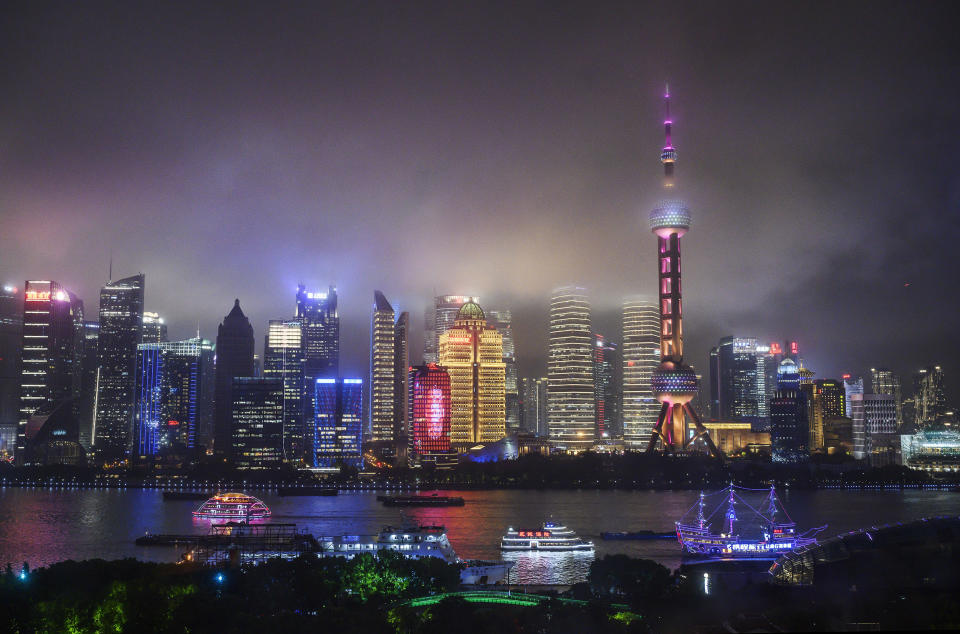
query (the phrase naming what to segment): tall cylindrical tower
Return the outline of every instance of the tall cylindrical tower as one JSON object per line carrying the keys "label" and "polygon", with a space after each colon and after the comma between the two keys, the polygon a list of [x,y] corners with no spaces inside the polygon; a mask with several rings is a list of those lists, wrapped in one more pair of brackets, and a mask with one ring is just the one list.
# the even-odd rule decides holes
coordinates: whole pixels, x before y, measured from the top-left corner
{"label": "tall cylindrical tower", "polygon": [[[698,391],[698,380],[693,369],[683,363],[683,356],[680,239],[689,229],[691,217],[688,207],[679,199],[662,200],[650,213],[649,218],[651,230],[658,238],[658,265],[661,363],[653,373],[651,383],[656,398],[661,404],[661,411],[648,445],[649,452],[659,445],[662,451],[678,454],[699,438],[703,438],[713,454],[719,455],[706,430],[689,404]],[[669,109],[669,87],[664,94],[666,115],[664,123],[665,143],[660,156],[664,169],[664,189],[669,193],[675,189],[674,172],[677,154],[672,142],[672,122]],[[691,420],[697,431],[688,438],[687,416]]]}

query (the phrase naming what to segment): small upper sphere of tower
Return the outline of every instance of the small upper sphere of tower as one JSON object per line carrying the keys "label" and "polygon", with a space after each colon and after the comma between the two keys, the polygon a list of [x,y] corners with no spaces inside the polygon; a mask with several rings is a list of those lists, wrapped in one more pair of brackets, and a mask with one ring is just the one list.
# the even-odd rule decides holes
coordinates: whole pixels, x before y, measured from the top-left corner
{"label": "small upper sphere of tower", "polygon": [[485,314],[479,305],[474,302],[467,302],[460,307],[456,319],[459,320],[465,319],[470,320],[485,320]]}
{"label": "small upper sphere of tower", "polygon": [[681,236],[690,228],[691,216],[689,209],[681,200],[664,200],[650,212],[649,221],[652,231],[661,237],[666,237],[675,232]]}

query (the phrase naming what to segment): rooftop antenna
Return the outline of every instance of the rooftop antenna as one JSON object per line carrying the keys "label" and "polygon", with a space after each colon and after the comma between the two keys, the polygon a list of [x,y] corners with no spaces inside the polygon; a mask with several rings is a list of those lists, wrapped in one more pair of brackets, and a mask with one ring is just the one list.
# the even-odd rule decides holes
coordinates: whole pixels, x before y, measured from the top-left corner
{"label": "rooftop antenna", "polygon": [[108,284],[113,282],[112,281],[112,259],[113,261],[112,252],[112,248],[111,246],[109,258],[108,275]]}

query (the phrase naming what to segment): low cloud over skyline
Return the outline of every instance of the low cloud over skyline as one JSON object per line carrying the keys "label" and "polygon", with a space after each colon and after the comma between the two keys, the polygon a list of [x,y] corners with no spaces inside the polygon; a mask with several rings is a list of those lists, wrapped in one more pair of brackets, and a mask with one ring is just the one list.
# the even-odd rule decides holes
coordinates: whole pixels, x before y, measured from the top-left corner
{"label": "low cloud over skyline", "polygon": [[477,293],[484,307],[513,308],[521,372],[545,370],[547,310],[551,288],[573,282],[590,288],[600,330],[618,341],[617,305],[624,294],[655,293],[655,241],[646,224],[647,212],[661,196],[662,84],[671,83],[679,191],[691,208],[694,220],[683,246],[686,347],[690,361],[705,372],[708,348],[726,334],[798,340],[819,377],[884,365],[906,374],[924,363],[944,364],[954,395],[957,385],[958,237],[958,69],[946,4],[844,3],[837,6],[679,3],[671,6],[539,4],[363,3],[221,5],[29,4],[13,9],[1,27],[5,97],[0,112],[0,278],[20,286],[26,278],[55,278],[77,292],[94,315],[112,251],[115,277],[146,273],[146,305],[166,318],[173,337],[216,335],[216,326],[239,296],[261,346],[267,320],[292,314],[297,282],[321,289],[334,282],[340,289],[344,372],[366,373],[372,291],[379,289],[420,328],[424,308],[435,293]]}

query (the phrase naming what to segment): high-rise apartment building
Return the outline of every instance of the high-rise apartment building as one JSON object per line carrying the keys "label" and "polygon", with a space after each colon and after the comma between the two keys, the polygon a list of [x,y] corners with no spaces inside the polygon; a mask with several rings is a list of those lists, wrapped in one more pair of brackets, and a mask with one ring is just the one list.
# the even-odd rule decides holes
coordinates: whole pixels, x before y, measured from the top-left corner
{"label": "high-rise apartment building", "polygon": [[492,310],[487,312],[489,322],[502,335],[503,345],[503,360],[505,368],[505,421],[507,433],[516,433],[519,429],[519,395],[517,366],[512,319],[512,314],[510,310]]}
{"label": "high-rise apartment building", "polygon": [[369,393],[370,397],[371,437],[374,442],[390,442],[395,440],[394,390],[395,386],[395,311],[381,291],[375,291],[371,326],[370,367],[370,382]]}
{"label": "high-rise apartment building", "polygon": [[411,450],[418,456],[448,452],[451,448],[451,384],[448,372],[435,364],[428,364],[412,368],[409,373],[412,392],[412,437]]}
{"label": "high-rise apartment building", "polygon": [[132,447],[132,435],[134,413],[137,346],[142,342],[144,308],[145,275],[140,274],[111,282],[102,288],[100,294],[98,347],[99,351],[99,372],[96,413],[95,448],[99,462],[108,462],[123,459]]}
{"label": "high-rise apartment building", "polygon": [[50,412],[65,401],[74,399],[79,395],[83,346],[83,301],[55,281],[29,280],[24,285],[23,319],[21,348],[20,393],[16,447],[16,458],[19,464],[24,463],[28,437],[28,422],[34,414]]}
{"label": "high-rise apartment building", "polygon": [[283,461],[284,383],[281,378],[253,377],[234,377],[231,382],[231,418],[233,422],[231,433],[231,453],[234,466],[239,469],[277,469]]}
{"label": "high-rise apartment building", "polygon": [[13,436],[10,451],[11,455],[16,444],[16,431],[19,415],[20,364],[23,320],[23,292],[11,283],[0,287],[0,432]]}
{"label": "high-rise apartment building", "polygon": [[283,452],[284,460],[296,466],[304,466],[311,457],[309,443],[310,435],[308,435],[303,413],[304,373],[301,323],[295,319],[287,320],[270,320],[264,347],[263,378],[281,379],[283,383]]}
{"label": "high-rise apartment building", "polygon": [[620,384],[620,360],[619,351],[616,345],[606,340],[602,334],[596,333],[595,337],[594,354],[594,387],[595,421],[594,434],[597,439],[612,438],[620,434],[620,392],[618,388]]}
{"label": "high-rise apartment building", "polygon": [[453,325],[440,335],[438,345],[439,365],[450,374],[451,394],[451,442],[463,449],[477,443],[495,443],[505,436],[505,373],[502,348],[502,335],[487,323],[484,313],[478,304],[468,301],[461,306]]}
{"label": "high-rise apartment building", "polygon": [[321,468],[332,468],[344,466],[362,467],[363,380],[355,378],[321,378],[315,380],[315,400],[316,404],[313,445],[315,450],[314,466]]}
{"label": "high-rise apartment building", "polygon": [[141,343],[159,343],[168,341],[167,325],[158,313],[145,311],[143,314],[143,323]]}
{"label": "high-rise apartment building", "polygon": [[337,289],[331,284],[326,292],[307,292],[305,285],[300,284],[296,298],[297,308],[296,315],[301,324],[302,332],[302,350],[304,369],[304,393],[302,399],[304,419],[311,429],[315,418],[315,383],[317,378],[336,378],[339,374],[340,346],[339,342],[340,326]]}
{"label": "high-rise apartment building", "polygon": [[174,342],[143,343],[138,346],[137,357],[134,455],[147,458],[170,452],[184,454],[197,448],[201,443],[201,430],[209,428],[213,415],[212,409],[214,349],[212,341],[197,338]]}
{"label": "high-rise apartment building", "polygon": [[410,405],[411,401],[409,371],[410,366],[409,343],[409,332],[410,328],[409,313],[405,311],[398,315],[394,328],[394,388],[393,392],[395,420],[395,437],[409,442],[412,432],[410,413]]}
{"label": "high-rise apartment building", "polygon": [[240,307],[238,298],[233,307],[220,324],[216,341],[216,360],[214,406],[214,449],[217,455],[226,459],[231,458],[233,429],[233,403],[232,399],[233,379],[237,377],[253,378],[254,374],[254,349],[255,345],[253,328]]}
{"label": "high-rise apartment building", "polygon": [[521,431],[545,437],[549,435],[548,420],[548,406],[547,389],[548,381],[547,377],[525,377],[520,379],[521,421]]}
{"label": "high-rise apartment building", "polygon": [[551,297],[548,366],[548,411],[550,440],[555,446],[571,451],[582,451],[590,448],[595,441],[594,432],[595,415],[593,369],[593,342],[590,305],[584,288],[572,286],[556,288]]}
{"label": "high-rise apartment building", "polygon": [[641,450],[648,443],[660,409],[660,404],[654,396],[651,380],[654,371],[660,363],[660,317],[658,304],[652,297],[636,296],[625,299],[622,305],[622,344],[621,348],[622,366],[622,431],[625,447]]}

